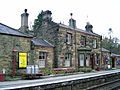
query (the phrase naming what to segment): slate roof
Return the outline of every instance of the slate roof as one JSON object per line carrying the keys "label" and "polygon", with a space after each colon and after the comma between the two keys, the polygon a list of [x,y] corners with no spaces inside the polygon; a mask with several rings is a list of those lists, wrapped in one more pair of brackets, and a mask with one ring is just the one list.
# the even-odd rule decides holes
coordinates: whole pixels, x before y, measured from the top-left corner
{"label": "slate roof", "polygon": [[54,45],[53,45],[46,40],[42,39],[33,38],[32,41],[33,44],[37,46],[41,46],[50,47],[54,47]]}
{"label": "slate roof", "polygon": [[75,29],[71,27],[60,23],[59,25],[58,23],[59,26],[73,30],[75,30],[79,32],[84,33],[90,35],[96,36],[100,36],[100,35],[95,33],[89,32],[86,31],[78,28],[75,28]]}
{"label": "slate roof", "polygon": [[0,23],[0,34],[13,35],[13,36],[26,37],[33,37],[29,35],[21,32],[18,30],[10,27],[4,24]]}
{"label": "slate roof", "polygon": [[102,48],[101,51],[104,52],[108,52],[109,54],[110,51],[104,48]]}
{"label": "slate roof", "polygon": [[[120,57],[120,55],[113,53],[111,53],[111,56],[114,57]],[[100,49],[103,51],[101,52],[106,52],[110,53],[110,51],[104,48]]]}
{"label": "slate roof", "polygon": [[116,57],[120,57],[120,55],[112,53],[111,56]]}

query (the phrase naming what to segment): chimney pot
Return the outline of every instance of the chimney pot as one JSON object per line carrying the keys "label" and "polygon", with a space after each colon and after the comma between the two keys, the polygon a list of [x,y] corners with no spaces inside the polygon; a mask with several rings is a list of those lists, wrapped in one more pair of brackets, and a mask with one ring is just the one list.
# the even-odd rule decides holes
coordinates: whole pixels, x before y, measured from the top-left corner
{"label": "chimney pot", "polygon": [[73,13],[70,13],[71,17],[71,19],[69,19],[69,26],[73,28],[76,28],[76,19],[75,21],[72,17]]}
{"label": "chimney pot", "polygon": [[23,10],[26,12],[24,13],[27,13],[27,9]]}
{"label": "chimney pot", "polygon": [[93,33],[92,29],[93,27],[88,21],[85,27],[85,28],[87,32],[92,32]]}
{"label": "chimney pot", "polygon": [[73,13],[70,13],[70,14],[72,18]]}

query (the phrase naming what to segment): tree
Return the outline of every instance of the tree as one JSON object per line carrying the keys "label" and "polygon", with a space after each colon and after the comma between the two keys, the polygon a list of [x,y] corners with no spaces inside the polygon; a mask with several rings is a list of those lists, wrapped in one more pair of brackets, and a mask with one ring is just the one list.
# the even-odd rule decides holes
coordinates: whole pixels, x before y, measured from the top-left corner
{"label": "tree", "polygon": [[111,53],[120,54],[120,44],[118,43],[119,39],[117,38],[110,38],[110,39],[106,37],[104,39],[103,37],[102,43],[102,47],[111,51]]}
{"label": "tree", "polygon": [[37,31],[42,24],[43,18],[43,12],[42,10],[40,14],[39,12],[39,16],[38,14],[37,19],[34,20],[33,30],[34,32],[34,36],[38,35],[37,34]]}
{"label": "tree", "polygon": [[112,28],[109,28],[109,33],[108,31],[109,38],[106,38],[108,37],[103,38],[102,43],[102,47],[109,50],[111,53],[120,54],[120,44],[118,43],[119,41],[119,39],[115,37],[112,38]]}

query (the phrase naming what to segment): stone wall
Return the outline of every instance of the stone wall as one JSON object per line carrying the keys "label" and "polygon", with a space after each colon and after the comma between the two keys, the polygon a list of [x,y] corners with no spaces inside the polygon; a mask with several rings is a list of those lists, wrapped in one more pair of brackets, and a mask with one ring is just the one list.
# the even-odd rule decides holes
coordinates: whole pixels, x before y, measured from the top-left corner
{"label": "stone wall", "polygon": [[30,39],[28,38],[14,36],[6,35],[0,35],[0,63],[1,61],[0,66],[0,71],[1,73],[4,68],[6,72],[6,74],[10,74],[12,71],[12,67],[13,53],[13,48],[16,49],[16,63],[17,61],[16,65],[18,66],[18,52],[22,51],[23,52],[28,52],[30,49]]}
{"label": "stone wall", "polygon": [[54,64],[53,66],[54,58],[54,51],[53,47],[48,47],[36,46],[34,50],[36,53],[36,57],[34,61],[34,64],[39,65],[38,63],[39,61],[39,51],[42,52],[46,52],[47,54],[46,64],[46,68],[53,68]]}
{"label": "stone wall", "polygon": [[[72,55],[72,63],[71,67],[75,67],[75,41],[74,37],[75,39],[75,35],[74,31],[73,31],[69,29],[60,27],[59,29],[58,38],[58,43],[59,43],[57,47],[58,49],[57,53],[58,51],[58,64],[59,62],[58,67],[64,67],[64,62],[66,52],[67,53],[71,53]],[[68,33],[72,34],[72,41],[71,45],[67,45],[65,40],[66,38],[66,34]],[[59,61],[60,60],[62,61]]]}
{"label": "stone wall", "polygon": [[[55,46],[54,51],[55,52],[54,55],[54,59],[55,61],[54,66],[57,67],[64,67],[65,55],[67,53],[71,53],[72,55],[72,63],[71,67],[78,67],[78,49],[81,48],[81,44],[80,43],[81,39],[81,35],[82,35],[86,37],[86,46],[83,48],[88,48],[92,49],[89,53],[89,54],[92,53],[97,53],[101,54],[98,52],[100,48],[100,41],[101,43],[100,39],[101,37],[99,35],[92,33],[91,34],[81,30],[77,30],[65,25],[61,24],[57,24],[52,21],[48,21],[50,22],[46,22],[42,23],[42,24],[38,30],[37,30],[38,32],[36,37],[38,38],[42,38],[48,41]],[[71,45],[67,45],[65,40],[66,36],[67,33],[71,33],[72,35],[72,41]],[[93,49],[93,40],[96,39],[97,43],[97,48]],[[99,61],[100,59],[100,54],[99,56]]]}
{"label": "stone wall", "polygon": [[[97,36],[88,34],[80,32],[81,31],[77,31],[73,29],[63,27],[59,27],[58,37],[56,38],[58,38],[58,42],[59,44],[57,46],[58,62],[58,64],[59,62],[58,67],[64,67],[65,52],[66,53],[71,53],[72,55],[72,67],[78,67],[78,53],[83,53],[85,54],[90,53],[88,54],[94,53],[94,54],[98,53],[99,55],[99,61],[101,58],[100,53],[99,49],[100,51],[100,41],[101,43],[100,38],[101,37]],[[67,33],[71,33],[72,35],[72,43],[71,45],[67,45],[65,41],[66,35]],[[81,39],[81,36],[85,36],[86,38],[86,46],[82,47],[80,43]],[[94,49],[93,46],[93,40],[96,40],[97,41],[96,45],[97,43],[97,48]],[[91,49],[91,51],[87,52],[86,50],[88,49]],[[82,51],[78,49],[86,49],[85,50],[85,51],[82,50]]]}

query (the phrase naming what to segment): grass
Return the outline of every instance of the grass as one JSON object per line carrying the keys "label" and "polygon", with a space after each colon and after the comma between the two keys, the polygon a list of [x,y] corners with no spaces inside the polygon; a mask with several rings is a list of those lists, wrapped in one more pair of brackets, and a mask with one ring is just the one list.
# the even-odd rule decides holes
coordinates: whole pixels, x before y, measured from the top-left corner
{"label": "grass", "polygon": [[19,76],[5,76],[5,81],[13,81],[20,80],[22,78]]}

